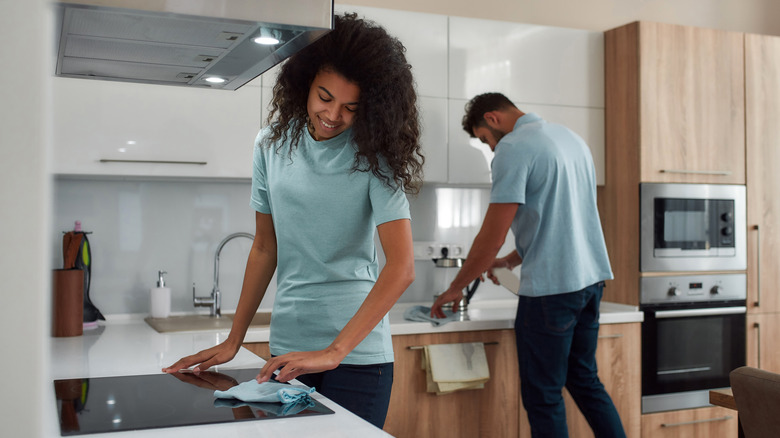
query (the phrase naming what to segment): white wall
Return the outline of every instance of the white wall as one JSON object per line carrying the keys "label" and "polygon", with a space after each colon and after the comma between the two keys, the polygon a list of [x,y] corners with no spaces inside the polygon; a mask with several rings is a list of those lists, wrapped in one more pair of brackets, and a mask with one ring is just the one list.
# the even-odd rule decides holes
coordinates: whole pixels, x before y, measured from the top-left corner
{"label": "white wall", "polygon": [[0,400],[0,434],[10,437],[35,437],[41,435],[40,410],[51,407],[48,402],[52,402],[51,385],[44,377],[48,375],[49,300],[47,296],[49,273],[45,255],[47,251],[50,184],[47,171],[47,143],[49,79],[52,70],[46,54],[49,47],[50,35],[47,19],[49,11],[44,0],[0,0],[0,40],[5,42],[2,51],[6,63],[0,71],[0,206],[0,221],[3,231],[0,235],[0,271],[3,311],[0,320],[0,349],[4,356],[0,363],[0,374],[3,378],[3,395]]}
{"label": "white wall", "polygon": [[780,3],[776,0],[582,0],[389,0],[336,0],[336,4],[349,4],[459,16],[603,31],[634,21],[641,20],[705,27],[742,32],[780,35]]}

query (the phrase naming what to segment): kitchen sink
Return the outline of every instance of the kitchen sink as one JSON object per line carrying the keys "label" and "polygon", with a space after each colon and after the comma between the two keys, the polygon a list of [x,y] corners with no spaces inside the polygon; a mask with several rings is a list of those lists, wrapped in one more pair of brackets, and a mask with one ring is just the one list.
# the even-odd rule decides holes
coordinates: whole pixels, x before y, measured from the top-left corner
{"label": "kitchen sink", "polygon": [[[182,332],[222,330],[228,330],[232,327],[233,314],[224,314],[219,318],[199,314],[197,315],[191,315],[173,316],[165,318],[153,318],[149,317],[145,318],[146,323],[159,333]],[[257,312],[250,323],[250,328],[269,327],[271,318],[271,312]]]}

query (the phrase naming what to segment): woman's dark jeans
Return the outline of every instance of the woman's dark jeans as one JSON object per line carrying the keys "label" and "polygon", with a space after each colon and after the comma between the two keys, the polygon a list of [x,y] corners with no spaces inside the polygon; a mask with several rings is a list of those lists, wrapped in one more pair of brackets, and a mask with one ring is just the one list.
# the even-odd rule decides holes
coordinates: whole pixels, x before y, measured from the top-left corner
{"label": "woman's dark jeans", "polygon": [[625,437],[621,421],[612,401],[598,377],[595,355],[597,345],[599,324],[599,309],[603,288],[603,281],[576,292],[539,297],[520,296],[515,325],[516,338],[521,382],[521,395],[534,438],[545,437],[566,438],[568,434],[562,388],[566,387],[593,430],[595,436],[600,438]]}
{"label": "woman's dark jeans", "polygon": [[335,369],[320,373],[299,375],[296,380],[310,387],[315,387],[319,393],[379,428],[383,428],[389,404],[393,379],[393,362],[373,365],[349,365],[341,364]]}

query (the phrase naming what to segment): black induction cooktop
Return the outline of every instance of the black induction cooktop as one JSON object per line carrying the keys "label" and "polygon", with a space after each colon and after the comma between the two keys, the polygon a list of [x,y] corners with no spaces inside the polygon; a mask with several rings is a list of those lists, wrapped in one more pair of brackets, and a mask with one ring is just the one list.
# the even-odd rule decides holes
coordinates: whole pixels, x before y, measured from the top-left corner
{"label": "black induction cooktop", "polygon": [[302,403],[285,405],[278,403],[247,403],[236,400],[215,399],[214,390],[224,390],[256,377],[258,369],[223,370],[219,372],[207,371],[196,374],[189,372],[162,374],[54,380],[54,385],[61,432],[63,436],[217,423],[260,420],[294,416],[333,414],[331,410],[312,398]]}

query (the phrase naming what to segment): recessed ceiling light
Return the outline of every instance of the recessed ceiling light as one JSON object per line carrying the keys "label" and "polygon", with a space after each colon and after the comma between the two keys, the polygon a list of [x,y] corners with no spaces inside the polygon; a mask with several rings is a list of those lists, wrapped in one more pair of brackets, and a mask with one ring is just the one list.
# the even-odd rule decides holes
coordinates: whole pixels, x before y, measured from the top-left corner
{"label": "recessed ceiling light", "polygon": [[265,45],[274,45],[279,43],[279,39],[269,36],[260,36],[262,37],[255,38],[253,41],[258,44]]}

